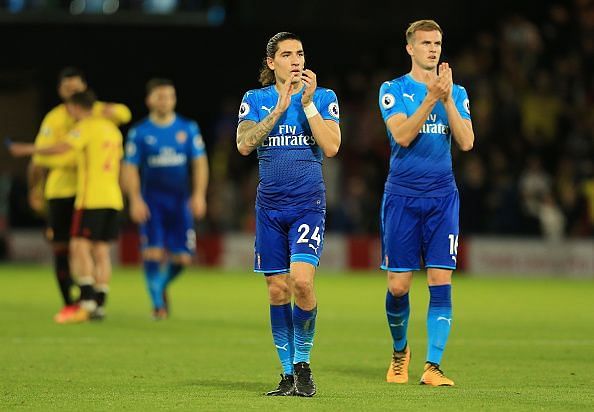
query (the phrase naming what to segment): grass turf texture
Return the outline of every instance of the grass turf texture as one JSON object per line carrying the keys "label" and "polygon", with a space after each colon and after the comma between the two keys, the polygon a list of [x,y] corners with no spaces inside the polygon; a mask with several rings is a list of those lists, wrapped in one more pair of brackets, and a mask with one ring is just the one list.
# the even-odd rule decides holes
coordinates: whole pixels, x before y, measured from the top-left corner
{"label": "grass turf texture", "polygon": [[261,394],[277,385],[280,369],[270,332],[264,279],[247,271],[233,272],[191,269],[171,287],[172,318],[166,321],[152,322],[143,278],[139,269],[116,269],[108,299],[108,317],[101,323],[56,326],[50,318],[59,308],[58,292],[49,267],[2,265],[0,269],[0,366],[0,410],[244,410],[414,410],[592,410],[594,406],[594,326],[594,282],[556,279],[533,280],[457,277],[453,288],[454,310],[453,327],[442,367],[458,386],[451,388],[435,388],[418,385],[426,350],[425,320],[428,295],[423,274],[416,276],[411,295],[412,312],[408,338],[412,349],[411,380],[406,386],[384,383],[392,349],[384,312],[385,281],[381,271],[343,276],[321,271],[316,280],[319,310],[312,366],[319,393],[313,398],[268,398]]}

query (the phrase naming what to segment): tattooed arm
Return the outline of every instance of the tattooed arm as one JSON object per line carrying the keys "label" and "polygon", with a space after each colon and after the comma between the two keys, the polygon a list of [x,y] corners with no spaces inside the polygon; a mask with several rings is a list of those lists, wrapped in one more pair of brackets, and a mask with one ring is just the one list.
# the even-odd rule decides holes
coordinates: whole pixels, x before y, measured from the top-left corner
{"label": "tattooed arm", "polygon": [[246,156],[262,144],[282,114],[282,112],[277,112],[275,110],[263,120],[257,123],[250,120],[245,120],[238,125],[237,132],[237,146],[238,150],[242,155]]}
{"label": "tattooed arm", "polygon": [[238,150],[242,155],[247,156],[254,150],[261,145],[279,119],[287,109],[291,102],[291,92],[294,75],[291,78],[286,80],[284,84],[279,84],[279,96],[275,108],[268,116],[258,123],[249,120],[245,120],[238,125],[237,132],[237,146]]}

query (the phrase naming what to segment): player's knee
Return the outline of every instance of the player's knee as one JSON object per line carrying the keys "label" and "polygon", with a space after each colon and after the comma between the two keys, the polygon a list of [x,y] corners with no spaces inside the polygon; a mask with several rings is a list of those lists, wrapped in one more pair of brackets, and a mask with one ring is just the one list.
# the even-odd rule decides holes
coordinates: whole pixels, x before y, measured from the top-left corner
{"label": "player's knee", "polygon": [[404,295],[409,292],[409,288],[410,288],[408,284],[398,283],[390,283],[388,287],[389,291],[392,295],[396,297],[400,297]]}
{"label": "player's knee", "polygon": [[185,254],[180,254],[172,257],[171,260],[174,263],[186,267],[184,266],[189,266],[192,262],[192,256]]}
{"label": "player's knee", "polygon": [[451,284],[452,274],[452,270],[446,270],[434,268],[430,268],[428,271],[428,281],[430,286],[440,285]]}
{"label": "player's knee", "polygon": [[289,285],[285,282],[273,282],[268,284],[268,290],[270,302],[274,304],[281,304],[285,303],[290,300],[291,296],[291,291]]}
{"label": "player's knee", "polygon": [[313,279],[308,277],[298,277],[293,279],[293,283],[296,295],[301,296],[307,296],[313,292]]}
{"label": "player's knee", "polygon": [[83,249],[83,245],[81,241],[74,239],[70,242],[69,247],[69,253],[73,256],[77,256]]}
{"label": "player's knee", "polygon": [[148,248],[143,251],[143,259],[146,261],[160,261],[164,258],[164,253],[163,249],[157,248]]}
{"label": "player's knee", "polygon": [[93,256],[97,259],[105,259],[109,257],[109,247],[106,245],[95,245],[92,250],[93,252]]}

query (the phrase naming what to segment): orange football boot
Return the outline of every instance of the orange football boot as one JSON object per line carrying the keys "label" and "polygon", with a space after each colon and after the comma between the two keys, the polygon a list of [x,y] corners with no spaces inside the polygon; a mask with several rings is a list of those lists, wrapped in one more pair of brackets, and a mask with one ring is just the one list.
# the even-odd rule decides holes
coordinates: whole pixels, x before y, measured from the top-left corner
{"label": "orange football boot", "polygon": [[408,344],[403,351],[393,351],[392,359],[386,376],[386,381],[389,383],[398,383],[403,384],[408,382],[408,371],[411,355],[411,353]]}
{"label": "orange football boot", "polygon": [[439,366],[431,363],[426,363],[424,368],[424,372],[420,380],[420,384],[435,386],[454,386],[454,382],[450,379],[446,377],[442,371],[440,370]]}

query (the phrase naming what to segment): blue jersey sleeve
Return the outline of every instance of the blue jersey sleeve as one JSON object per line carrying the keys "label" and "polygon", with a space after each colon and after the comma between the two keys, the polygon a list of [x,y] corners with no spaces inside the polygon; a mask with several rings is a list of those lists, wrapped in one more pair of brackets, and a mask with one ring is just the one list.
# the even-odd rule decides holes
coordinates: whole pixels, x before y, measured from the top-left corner
{"label": "blue jersey sleeve", "polygon": [[399,113],[407,113],[404,103],[400,85],[396,82],[388,81],[381,85],[379,95],[379,105],[384,122],[385,122],[392,116]]}
{"label": "blue jersey sleeve", "polygon": [[456,88],[455,104],[460,114],[463,119],[471,120],[470,111],[470,105],[468,95],[464,87],[456,85],[453,86]]}
{"label": "blue jersey sleeve", "polygon": [[204,143],[199,126],[196,122],[193,121],[189,123],[189,134],[191,137],[191,158],[194,159],[205,155],[205,147]]}
{"label": "blue jersey sleeve", "polygon": [[239,109],[238,118],[239,123],[245,120],[250,120],[256,122],[261,122],[257,102],[257,97],[255,91],[249,91],[245,93],[243,98]]}
{"label": "blue jersey sleeve", "polygon": [[338,123],[340,115],[339,112],[339,107],[337,97],[334,91],[329,89],[325,89],[321,96],[319,107],[317,107],[319,113],[324,120],[332,120]]}
{"label": "blue jersey sleeve", "polygon": [[125,162],[138,166],[141,164],[142,154],[141,140],[140,139],[136,128],[131,128],[128,133],[126,142],[125,151]]}

